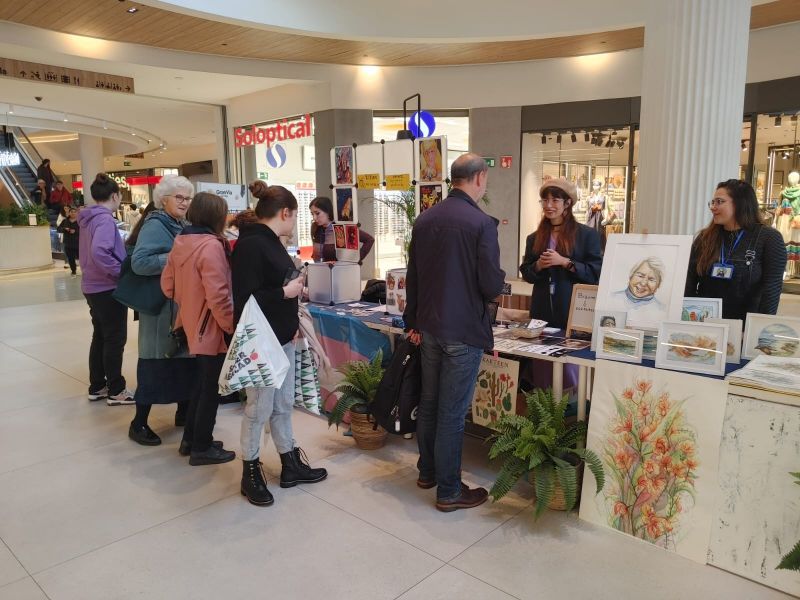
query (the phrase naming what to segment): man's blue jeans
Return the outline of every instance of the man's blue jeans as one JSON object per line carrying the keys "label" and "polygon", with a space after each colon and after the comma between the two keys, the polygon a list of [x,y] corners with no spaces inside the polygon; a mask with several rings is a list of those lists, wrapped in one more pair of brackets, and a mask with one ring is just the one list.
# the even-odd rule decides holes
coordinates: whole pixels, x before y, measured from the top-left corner
{"label": "man's blue jeans", "polygon": [[437,481],[437,499],[448,500],[458,497],[461,492],[460,474],[465,416],[470,406],[483,351],[479,348],[460,343],[450,343],[439,340],[428,332],[422,332],[421,356],[422,360],[422,389],[417,414],[417,436],[420,455],[418,466],[421,479]]}

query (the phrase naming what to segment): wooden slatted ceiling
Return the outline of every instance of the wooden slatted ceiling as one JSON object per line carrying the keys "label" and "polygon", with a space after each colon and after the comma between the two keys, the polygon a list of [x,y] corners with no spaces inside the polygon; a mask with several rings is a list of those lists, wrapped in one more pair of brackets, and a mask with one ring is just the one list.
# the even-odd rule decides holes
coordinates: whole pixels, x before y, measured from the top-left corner
{"label": "wooden slatted ceiling", "polygon": [[[120,41],[175,50],[258,59],[339,64],[370,64],[388,66],[421,66],[479,64],[522,61],[610,52],[643,47],[645,29],[640,27],[608,32],[543,39],[503,42],[463,43],[399,43],[341,40],[275,32],[224,23],[115,0],[27,0],[0,2],[0,19],[17,23],[102,39]],[[752,8],[751,28],[760,28],[800,20],[800,0],[779,0]],[[125,12],[133,5],[140,11],[132,15]]]}

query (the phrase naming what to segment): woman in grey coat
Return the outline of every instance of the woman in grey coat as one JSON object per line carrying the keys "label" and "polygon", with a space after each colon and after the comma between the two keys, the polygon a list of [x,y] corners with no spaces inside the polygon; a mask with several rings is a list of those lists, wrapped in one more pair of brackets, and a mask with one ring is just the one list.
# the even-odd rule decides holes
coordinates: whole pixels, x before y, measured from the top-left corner
{"label": "woman in grey coat", "polygon": [[[143,445],[160,445],[161,439],[148,425],[149,412],[153,404],[179,403],[175,421],[177,426],[183,425],[187,406],[196,380],[195,361],[185,345],[176,352],[171,332],[178,308],[171,300],[167,300],[158,315],[139,314],[139,323],[136,404],[136,414],[129,428],[129,438]],[[165,175],[153,191],[153,211],[145,215],[132,233],[129,243],[132,271],[141,276],[160,276],[176,237],[188,223],[185,218],[194,190],[190,181],[183,176]]]}

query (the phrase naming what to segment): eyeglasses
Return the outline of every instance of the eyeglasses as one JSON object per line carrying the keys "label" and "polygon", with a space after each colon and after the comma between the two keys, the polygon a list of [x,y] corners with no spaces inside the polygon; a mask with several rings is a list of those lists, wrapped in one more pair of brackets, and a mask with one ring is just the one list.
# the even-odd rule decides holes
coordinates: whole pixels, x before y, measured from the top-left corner
{"label": "eyeglasses", "polygon": [[189,203],[192,201],[192,197],[180,195],[170,195],[175,199],[177,203],[181,204],[185,203]]}
{"label": "eyeglasses", "polygon": [[551,198],[553,197],[545,199],[540,199],[539,202],[541,206],[550,205],[556,205],[564,202],[564,200],[560,198]]}
{"label": "eyeglasses", "polygon": [[713,208],[715,206],[719,207],[727,203],[727,200],[723,199],[715,198],[708,202],[707,204],[709,208]]}

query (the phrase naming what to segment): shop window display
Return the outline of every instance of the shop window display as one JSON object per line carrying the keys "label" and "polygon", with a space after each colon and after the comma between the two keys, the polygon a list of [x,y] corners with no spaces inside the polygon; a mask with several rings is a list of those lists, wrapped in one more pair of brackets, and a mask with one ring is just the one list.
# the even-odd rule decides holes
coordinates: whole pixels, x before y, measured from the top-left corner
{"label": "shop window display", "polygon": [[[281,185],[293,193],[298,200],[298,217],[295,232],[289,244],[291,251],[295,246],[302,257],[310,257],[312,249],[310,203],[317,195],[314,144],[314,123],[312,115],[303,115],[271,122],[235,128],[238,150],[238,168],[244,182],[260,179],[271,185]],[[252,134],[255,130],[258,135]]]}
{"label": "shop window display", "polygon": [[[631,127],[588,129],[576,129],[559,132],[527,133],[523,135],[520,223],[521,246],[529,233],[535,230],[541,218],[541,209],[537,201],[539,188],[547,179],[563,177],[574,183],[578,187],[579,200],[573,211],[577,221],[595,228],[604,240],[608,234],[633,230],[631,215],[635,200],[635,167],[637,158],[638,132]],[[525,250],[520,246],[520,257]],[[634,146],[634,153],[630,147],[632,142]]]}

